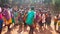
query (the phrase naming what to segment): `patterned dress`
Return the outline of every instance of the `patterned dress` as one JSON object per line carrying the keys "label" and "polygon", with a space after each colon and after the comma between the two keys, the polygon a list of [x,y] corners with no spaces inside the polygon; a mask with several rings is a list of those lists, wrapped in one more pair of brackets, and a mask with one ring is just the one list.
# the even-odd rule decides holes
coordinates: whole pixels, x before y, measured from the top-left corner
{"label": "patterned dress", "polygon": [[3,14],[5,25],[8,25],[12,23],[12,21],[11,14],[9,10],[5,9],[3,12]]}

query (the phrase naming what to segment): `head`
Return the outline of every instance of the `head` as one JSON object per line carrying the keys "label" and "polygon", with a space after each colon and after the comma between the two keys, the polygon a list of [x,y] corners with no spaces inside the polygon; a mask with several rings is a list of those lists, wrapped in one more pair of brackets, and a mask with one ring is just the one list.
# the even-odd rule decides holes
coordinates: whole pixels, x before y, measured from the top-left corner
{"label": "head", "polygon": [[32,5],[31,10],[34,10],[34,6],[33,7]]}
{"label": "head", "polygon": [[3,7],[7,9],[8,7],[9,9],[9,5],[7,4],[3,5]]}
{"label": "head", "polygon": [[18,6],[14,6],[13,9],[13,10],[17,11],[18,10]]}

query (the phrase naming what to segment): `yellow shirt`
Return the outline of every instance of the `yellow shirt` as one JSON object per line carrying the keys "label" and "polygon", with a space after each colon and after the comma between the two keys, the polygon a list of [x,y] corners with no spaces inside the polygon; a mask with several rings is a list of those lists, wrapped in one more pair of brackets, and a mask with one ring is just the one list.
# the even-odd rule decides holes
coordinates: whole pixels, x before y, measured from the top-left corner
{"label": "yellow shirt", "polygon": [[60,26],[60,20],[58,20],[58,26]]}

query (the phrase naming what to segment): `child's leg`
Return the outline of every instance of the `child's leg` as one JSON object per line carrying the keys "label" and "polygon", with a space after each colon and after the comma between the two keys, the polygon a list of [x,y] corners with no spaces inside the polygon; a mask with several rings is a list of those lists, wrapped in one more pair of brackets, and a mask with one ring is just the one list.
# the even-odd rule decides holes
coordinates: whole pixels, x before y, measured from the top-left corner
{"label": "child's leg", "polygon": [[46,21],[44,27],[47,28],[47,23]]}
{"label": "child's leg", "polygon": [[60,26],[58,26],[58,29],[60,33]]}
{"label": "child's leg", "polygon": [[12,30],[10,28],[10,23],[8,26],[8,31]]}
{"label": "child's leg", "polygon": [[29,34],[33,34],[33,31],[34,29],[31,25],[30,28]]}
{"label": "child's leg", "polygon": [[0,20],[0,34],[1,34],[3,25],[3,20]]}
{"label": "child's leg", "polygon": [[2,29],[1,27],[0,34],[1,34],[2,30]]}
{"label": "child's leg", "polygon": [[4,24],[1,24],[0,33],[1,34],[2,30],[2,25]]}
{"label": "child's leg", "polygon": [[41,32],[42,29],[42,22],[39,22],[40,27],[39,28]]}
{"label": "child's leg", "polygon": [[42,23],[42,30],[44,30],[44,23]]}
{"label": "child's leg", "polygon": [[55,21],[54,25],[55,31],[56,29],[57,21],[56,23]]}

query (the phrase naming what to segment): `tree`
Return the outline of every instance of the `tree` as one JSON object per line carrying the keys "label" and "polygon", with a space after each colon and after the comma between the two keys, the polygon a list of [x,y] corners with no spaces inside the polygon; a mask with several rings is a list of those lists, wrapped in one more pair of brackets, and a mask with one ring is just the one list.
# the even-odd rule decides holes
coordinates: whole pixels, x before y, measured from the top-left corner
{"label": "tree", "polygon": [[52,9],[56,12],[54,13],[59,13],[60,11],[60,0],[55,0],[55,4],[53,8],[55,9]]}
{"label": "tree", "polygon": [[8,0],[1,0],[2,6],[4,4],[8,4]]}

